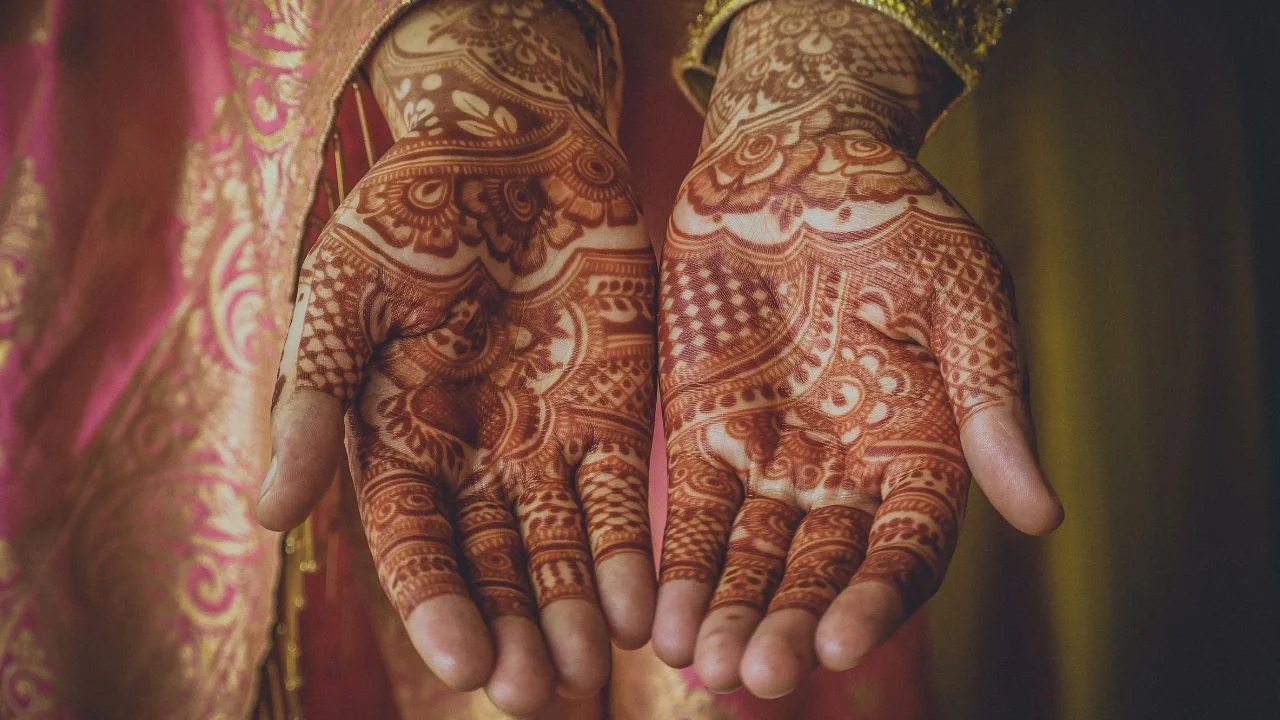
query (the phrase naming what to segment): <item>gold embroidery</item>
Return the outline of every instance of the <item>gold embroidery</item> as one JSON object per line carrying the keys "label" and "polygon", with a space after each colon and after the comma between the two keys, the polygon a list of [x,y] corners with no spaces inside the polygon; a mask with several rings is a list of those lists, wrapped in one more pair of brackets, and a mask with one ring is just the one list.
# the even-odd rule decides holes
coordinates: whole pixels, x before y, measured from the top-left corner
{"label": "gold embroidery", "polygon": [[0,198],[0,324],[13,321],[16,317],[23,298],[35,253],[43,246],[48,234],[47,219],[47,202],[45,192],[36,180],[33,161],[29,157],[15,160],[9,174],[11,184]]}
{"label": "gold embroidery", "polygon": [[25,597],[19,593],[18,557],[16,550],[6,541],[0,538],[0,709],[11,709],[30,717],[45,713],[53,709],[52,673],[44,647],[37,641],[33,631]]}
{"label": "gold embroidery", "polygon": [[[33,320],[20,314],[37,254],[43,249],[48,236],[48,207],[46,194],[35,178],[34,162],[30,157],[15,160],[9,173],[10,183],[0,197],[0,334],[0,372],[12,354],[15,342],[29,338]],[[31,624],[28,599],[20,590],[18,552],[9,542],[0,538],[0,671],[0,708],[21,708],[32,714],[49,710],[52,706],[51,682],[52,672],[43,648],[36,640]],[[6,449],[0,445],[0,473],[6,462]]]}
{"label": "gold embroidery", "polygon": [[[1019,0],[849,0],[895,18],[935,50],[965,83],[967,90],[975,84],[990,50],[1000,38],[1004,22],[1015,10]],[[673,60],[673,71],[677,83],[690,101],[700,112],[704,111],[716,76],[723,32],[734,15],[755,0],[705,0],[703,11],[696,16],[689,30],[685,50]]]}

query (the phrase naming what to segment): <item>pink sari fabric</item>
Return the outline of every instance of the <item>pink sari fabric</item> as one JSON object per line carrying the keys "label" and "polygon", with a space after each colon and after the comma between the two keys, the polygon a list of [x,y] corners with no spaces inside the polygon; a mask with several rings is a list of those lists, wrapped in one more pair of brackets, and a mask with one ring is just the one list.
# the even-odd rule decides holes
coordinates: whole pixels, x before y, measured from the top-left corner
{"label": "pink sari fabric", "polygon": [[[0,718],[242,718],[250,715],[275,616],[278,537],[257,527],[250,510],[268,457],[268,405],[302,237],[337,96],[377,32],[410,3],[237,0],[101,3],[84,0],[21,0],[0,12],[0,453]],[[851,674],[815,674],[801,693],[772,703],[705,692],[690,672],[666,669],[648,650],[618,654],[608,695],[551,713],[556,717],[678,718],[926,718],[927,641],[918,621]],[[631,75],[623,139],[634,160],[655,241],[697,137],[698,125],[665,73],[687,13],[670,0],[662,3],[616,3]],[[479,718],[496,716],[482,694],[451,694],[428,676],[376,593],[345,593],[341,602],[362,604],[357,625],[330,623],[307,641],[302,665],[324,678],[323,663],[352,659],[349,648],[377,637],[388,680],[361,686],[395,692],[402,718]],[[653,516],[660,537],[665,479],[661,440],[655,448]],[[318,600],[311,612],[340,613],[340,606]],[[326,717],[324,704],[307,708],[312,718]],[[368,552],[349,541],[351,558]]]}
{"label": "pink sari fabric", "polygon": [[0,717],[246,718],[273,617],[278,538],[256,526],[250,510],[269,454],[267,424],[271,385],[290,302],[297,249],[334,97],[374,33],[401,7],[398,3],[303,3],[251,0],[102,3],[84,1],[26,0],[6,4],[0,60],[0,273],[3,302],[0,311]]}

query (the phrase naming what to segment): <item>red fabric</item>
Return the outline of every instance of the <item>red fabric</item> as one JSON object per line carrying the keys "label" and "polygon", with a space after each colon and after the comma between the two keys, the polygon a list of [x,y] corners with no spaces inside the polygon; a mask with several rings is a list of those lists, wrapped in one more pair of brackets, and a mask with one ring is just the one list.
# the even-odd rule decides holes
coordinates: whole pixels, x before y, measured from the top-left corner
{"label": "red fabric", "polygon": [[[349,547],[340,522],[336,492],[330,492],[313,516],[313,525],[322,571],[306,578],[306,604],[300,615],[304,716],[310,720],[394,720],[398,717],[393,692],[369,617],[367,583],[352,574],[352,552],[365,549]],[[374,160],[393,144],[391,133],[367,84],[359,76],[346,89],[338,103],[334,129],[325,152],[325,163],[304,242],[304,252],[310,249],[341,198],[370,168],[356,97],[359,92]],[[341,158],[341,179],[338,173],[338,154]]]}

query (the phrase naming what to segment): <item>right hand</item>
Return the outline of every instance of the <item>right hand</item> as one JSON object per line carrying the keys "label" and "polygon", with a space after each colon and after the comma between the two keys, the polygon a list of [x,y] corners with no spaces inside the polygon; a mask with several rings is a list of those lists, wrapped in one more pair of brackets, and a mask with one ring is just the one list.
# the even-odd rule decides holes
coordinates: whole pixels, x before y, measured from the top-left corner
{"label": "right hand", "polygon": [[660,330],[661,382],[671,481],[654,647],[661,659],[678,668],[691,664],[708,689],[725,692],[741,685],[762,698],[790,693],[819,662],[830,670],[847,670],[891,635],[938,587],[958,539],[971,471],[995,507],[1020,530],[1050,532],[1062,519],[1062,509],[1036,464],[1016,343],[1011,280],[990,239],[914,158],[923,134],[958,87],[941,59],[895,20],[843,0],[759,0],[733,19],[699,154],[676,200],[663,254]]}
{"label": "right hand", "polygon": [[469,0],[445,0],[425,5],[402,21],[375,55],[373,84],[401,137],[346,197],[305,261],[272,409],[275,458],[258,510],[263,524],[281,530],[299,523],[329,484],[341,455],[344,422],[356,497],[380,579],[431,671],[456,690],[483,686],[501,710],[529,714],[549,701],[553,683],[568,696],[595,694],[609,677],[609,635],[623,648],[647,642],[655,593],[647,518],[646,482],[653,412],[655,263],[622,154],[604,124],[588,58],[578,22],[559,6],[530,0],[508,2],[505,16]]}

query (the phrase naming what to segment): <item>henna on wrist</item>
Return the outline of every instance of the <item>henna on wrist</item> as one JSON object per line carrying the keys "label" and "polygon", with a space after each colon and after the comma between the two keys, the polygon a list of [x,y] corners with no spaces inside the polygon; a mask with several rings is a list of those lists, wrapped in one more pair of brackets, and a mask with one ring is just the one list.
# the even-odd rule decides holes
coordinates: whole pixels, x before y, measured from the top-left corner
{"label": "henna on wrist", "polygon": [[496,138],[519,123],[501,108],[486,109],[484,100],[465,91],[470,86],[502,87],[508,92],[538,100],[541,105],[571,111],[604,127],[607,103],[617,101],[605,93],[596,54],[585,36],[581,19],[559,0],[496,2],[481,1],[433,0],[412,11],[378,44],[370,64],[371,86],[397,140],[412,129],[436,136],[453,124],[483,138]]}
{"label": "henna on wrist", "polygon": [[703,139],[709,140],[740,122],[779,111],[786,112],[803,108],[832,114],[831,132],[857,130],[914,154],[936,117],[963,89],[960,80],[928,46],[898,22],[881,13],[844,0],[760,0],[740,12],[731,23],[708,112]]}

